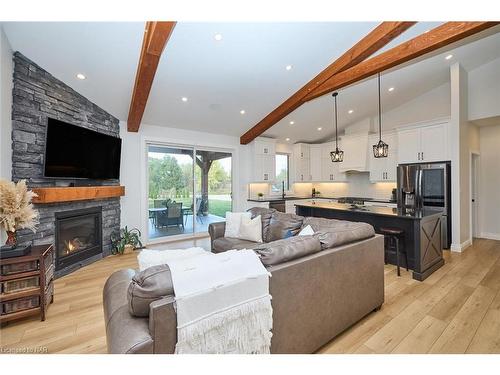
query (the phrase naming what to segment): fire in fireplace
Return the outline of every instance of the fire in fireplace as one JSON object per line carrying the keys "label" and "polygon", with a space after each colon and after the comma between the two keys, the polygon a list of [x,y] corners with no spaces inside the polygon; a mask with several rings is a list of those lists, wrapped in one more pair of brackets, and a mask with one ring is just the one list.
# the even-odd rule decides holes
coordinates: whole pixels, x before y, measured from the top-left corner
{"label": "fire in fireplace", "polygon": [[102,207],[94,207],[92,208],[55,213],[56,223],[55,227],[56,263],[56,270],[62,269],[96,255],[102,253]]}

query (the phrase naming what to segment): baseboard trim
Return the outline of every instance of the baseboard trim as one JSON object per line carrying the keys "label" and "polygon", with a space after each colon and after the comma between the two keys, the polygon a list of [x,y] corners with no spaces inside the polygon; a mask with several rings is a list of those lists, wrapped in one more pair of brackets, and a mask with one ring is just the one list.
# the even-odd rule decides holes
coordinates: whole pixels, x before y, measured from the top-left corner
{"label": "baseboard trim", "polygon": [[494,233],[485,232],[481,232],[480,234],[480,238],[496,240],[500,240],[500,234]]}
{"label": "baseboard trim", "polygon": [[450,250],[456,252],[462,252],[467,248],[472,245],[472,239],[469,239],[460,244],[456,244],[452,243],[450,247]]}

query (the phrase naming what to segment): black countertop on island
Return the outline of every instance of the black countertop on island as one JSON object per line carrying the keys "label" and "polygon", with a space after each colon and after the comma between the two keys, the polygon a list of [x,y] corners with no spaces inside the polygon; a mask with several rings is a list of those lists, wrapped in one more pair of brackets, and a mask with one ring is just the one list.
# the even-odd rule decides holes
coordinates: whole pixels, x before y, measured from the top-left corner
{"label": "black countertop on island", "polygon": [[[299,200],[303,200],[316,199],[320,201],[325,199],[330,200],[334,200],[345,199],[345,197],[337,197],[319,196],[315,197],[309,196],[304,197],[290,196],[285,196],[284,198],[280,197],[267,197],[262,199],[254,198],[248,198],[247,201],[252,202],[272,202],[285,200],[286,201]],[[353,198],[355,199],[364,200],[362,201],[369,202],[390,203],[394,204],[397,202],[389,199],[369,198]]]}
{"label": "black countertop on island", "polygon": [[439,209],[429,209],[419,210],[411,213],[409,212],[405,212],[400,208],[396,208],[373,206],[360,206],[348,204],[333,203],[316,201],[317,202],[308,202],[298,203],[294,206],[308,207],[312,207],[324,209],[350,212],[355,213],[363,213],[373,215],[395,217],[412,220],[419,219],[434,215],[442,215],[443,211]]}
{"label": "black countertop on island", "polygon": [[[401,252],[405,251],[408,256],[408,268],[412,270],[414,279],[422,281],[445,263],[442,254],[442,228],[441,224],[442,210],[425,209],[412,213],[404,213],[401,209],[395,208],[371,206],[363,206],[315,201],[316,202],[300,202],[295,205],[297,215],[309,217],[317,217],[358,222],[364,222],[372,225],[377,233],[381,233],[381,228],[397,228],[403,230],[404,234],[400,240]],[[396,253],[387,251],[386,256],[386,262],[393,264],[397,263]],[[400,263],[402,267],[406,266],[405,257],[400,255]]]}

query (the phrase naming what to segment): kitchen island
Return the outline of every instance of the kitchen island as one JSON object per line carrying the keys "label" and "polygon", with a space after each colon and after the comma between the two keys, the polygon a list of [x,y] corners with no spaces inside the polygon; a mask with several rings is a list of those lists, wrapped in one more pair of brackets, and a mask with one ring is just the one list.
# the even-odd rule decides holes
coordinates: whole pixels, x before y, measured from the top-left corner
{"label": "kitchen island", "polygon": [[[414,279],[422,281],[444,264],[441,237],[441,222],[442,210],[426,209],[411,213],[407,213],[398,208],[363,206],[336,203],[316,202],[305,202],[296,204],[296,213],[299,215],[351,221],[364,222],[371,224],[379,234],[381,227],[390,227],[399,228],[405,231],[404,239],[401,243],[408,254],[408,268],[412,270]],[[396,253],[388,253],[386,261],[391,264],[396,264]],[[405,260],[403,255],[400,259],[400,265],[405,267]]]}

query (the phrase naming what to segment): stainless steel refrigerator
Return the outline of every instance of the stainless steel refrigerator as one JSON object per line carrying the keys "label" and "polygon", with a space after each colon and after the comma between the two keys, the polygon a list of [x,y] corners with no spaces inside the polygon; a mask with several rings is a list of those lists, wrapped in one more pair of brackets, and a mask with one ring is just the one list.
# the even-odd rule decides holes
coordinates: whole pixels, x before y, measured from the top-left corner
{"label": "stainless steel refrigerator", "polygon": [[444,211],[441,223],[442,227],[442,243],[444,248],[450,248],[451,242],[451,167],[450,162],[441,162],[437,163],[407,164],[402,164],[398,166],[397,192],[398,206],[408,212],[412,212],[426,208],[440,208]]}

